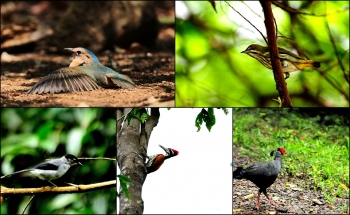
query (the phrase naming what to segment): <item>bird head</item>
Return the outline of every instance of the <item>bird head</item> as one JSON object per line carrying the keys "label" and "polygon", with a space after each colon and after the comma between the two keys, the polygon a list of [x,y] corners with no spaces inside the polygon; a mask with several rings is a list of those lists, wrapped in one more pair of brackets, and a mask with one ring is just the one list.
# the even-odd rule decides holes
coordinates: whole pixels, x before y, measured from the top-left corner
{"label": "bird head", "polygon": [[286,154],[286,150],[283,148],[277,148],[277,151],[280,151],[282,155]]}
{"label": "bird head", "polygon": [[69,154],[65,155],[65,157],[70,165],[71,166],[78,164],[82,166],[84,166],[79,162],[78,158],[73,155]]}
{"label": "bird head", "polygon": [[[279,151],[283,156],[286,152],[287,151],[283,148],[277,148],[276,152],[277,151]],[[272,151],[271,150],[270,156],[274,156],[273,155],[275,151],[276,150]]]}
{"label": "bird head", "polygon": [[175,156],[177,156],[179,153],[177,150],[169,148],[166,148],[160,145],[159,145],[166,153],[166,157],[169,158]]}
{"label": "bird head", "polygon": [[96,56],[95,57],[94,53],[87,49],[80,47],[76,47],[78,48],[63,48],[73,53],[73,56],[74,58],[69,67],[81,66],[86,65],[90,65],[96,63],[100,63]]}
{"label": "bird head", "polygon": [[248,46],[246,50],[245,50],[240,53],[244,53],[250,55],[252,53],[264,53],[269,50],[267,49],[269,48],[256,44],[252,44]]}

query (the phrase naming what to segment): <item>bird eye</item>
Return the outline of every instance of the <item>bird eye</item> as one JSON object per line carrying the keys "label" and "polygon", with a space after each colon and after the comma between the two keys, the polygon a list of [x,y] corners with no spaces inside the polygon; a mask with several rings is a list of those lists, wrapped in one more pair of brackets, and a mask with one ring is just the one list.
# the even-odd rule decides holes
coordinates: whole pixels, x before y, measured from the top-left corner
{"label": "bird eye", "polygon": [[80,55],[81,53],[81,51],[77,51],[77,54]]}

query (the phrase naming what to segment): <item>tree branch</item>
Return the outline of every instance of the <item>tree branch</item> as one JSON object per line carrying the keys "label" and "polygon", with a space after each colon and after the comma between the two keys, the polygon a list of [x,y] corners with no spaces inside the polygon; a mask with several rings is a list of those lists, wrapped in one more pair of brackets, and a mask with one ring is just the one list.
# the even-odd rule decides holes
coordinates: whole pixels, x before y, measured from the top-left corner
{"label": "tree branch", "polygon": [[100,182],[102,183],[97,183],[86,185],[77,185],[62,187],[51,187],[47,186],[39,188],[9,188],[1,186],[1,196],[23,195],[31,195],[35,194],[37,195],[51,193],[81,193],[94,190],[99,190],[107,188],[115,187],[116,185],[116,180],[110,180],[112,181]]}
{"label": "tree branch", "polygon": [[276,40],[275,28],[274,23],[274,19],[271,7],[271,3],[270,1],[266,1],[260,0],[260,3],[263,9],[265,18],[265,23],[267,34],[268,40],[268,44],[270,55],[271,62],[273,70],[274,77],[276,84],[276,89],[277,89],[279,93],[279,97],[281,98],[281,107],[291,107],[292,105],[289,95],[288,91],[282,70],[282,68],[279,57],[279,53]]}

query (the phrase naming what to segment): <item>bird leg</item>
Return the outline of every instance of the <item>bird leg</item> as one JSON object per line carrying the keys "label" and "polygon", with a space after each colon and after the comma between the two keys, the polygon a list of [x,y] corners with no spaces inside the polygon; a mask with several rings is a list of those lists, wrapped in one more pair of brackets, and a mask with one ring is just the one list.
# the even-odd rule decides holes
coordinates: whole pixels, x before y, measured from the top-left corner
{"label": "bird leg", "polygon": [[50,181],[46,179],[45,180],[53,185],[55,186],[53,187],[57,187],[55,184]]}
{"label": "bird leg", "polygon": [[263,191],[264,194],[270,202],[270,204],[271,204],[277,207],[278,205],[277,204],[273,202],[273,200],[268,197],[270,196],[268,196],[266,191]]}
{"label": "bird leg", "polygon": [[258,194],[258,201],[256,207],[257,210],[259,210],[260,200],[260,195],[261,191],[259,189]]}

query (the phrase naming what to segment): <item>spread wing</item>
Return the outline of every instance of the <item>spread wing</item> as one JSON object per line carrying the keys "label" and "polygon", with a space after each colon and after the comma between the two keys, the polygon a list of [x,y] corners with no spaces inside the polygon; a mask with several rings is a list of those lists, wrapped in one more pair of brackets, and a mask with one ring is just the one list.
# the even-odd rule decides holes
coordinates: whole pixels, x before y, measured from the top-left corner
{"label": "spread wing", "polygon": [[67,67],[56,70],[43,78],[30,89],[27,93],[28,94],[56,93],[75,91],[87,91],[99,89],[100,87],[94,80],[79,67]]}
{"label": "spread wing", "polygon": [[92,77],[94,77],[94,79],[100,86],[108,88],[109,87],[117,87],[128,88],[132,88],[136,86],[134,82],[127,76],[119,73],[111,69],[100,64],[92,64],[94,65],[81,66],[87,74],[88,74]]}
{"label": "spread wing", "polygon": [[109,86],[113,86],[114,85],[119,86],[123,88],[134,88],[136,86],[134,82],[128,76],[120,74],[116,73],[118,74],[108,74],[106,75],[108,80],[108,84]]}

